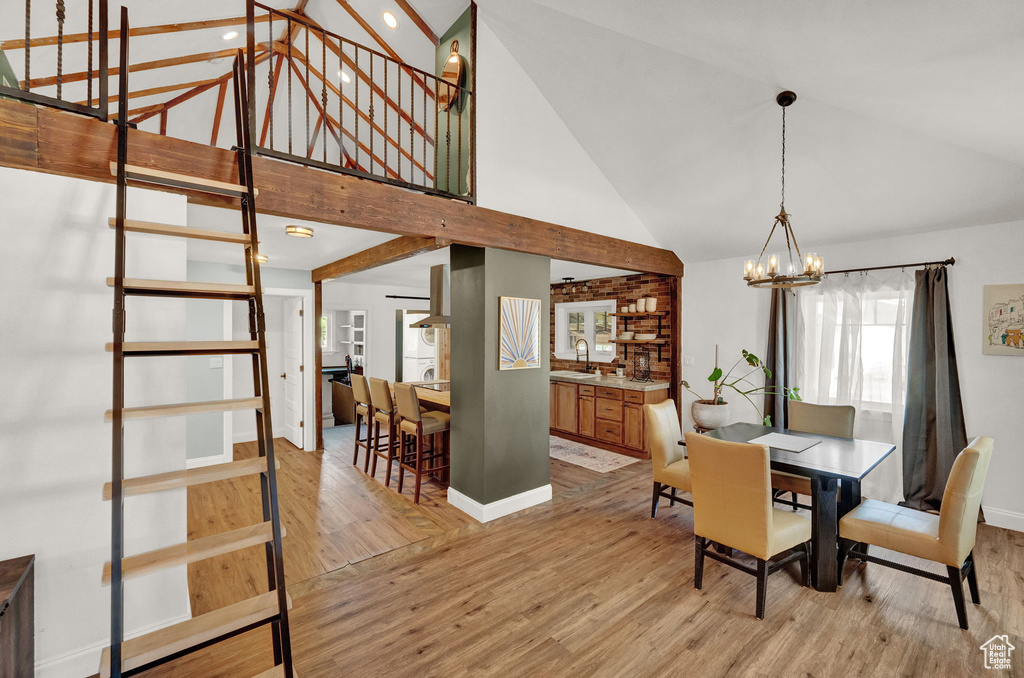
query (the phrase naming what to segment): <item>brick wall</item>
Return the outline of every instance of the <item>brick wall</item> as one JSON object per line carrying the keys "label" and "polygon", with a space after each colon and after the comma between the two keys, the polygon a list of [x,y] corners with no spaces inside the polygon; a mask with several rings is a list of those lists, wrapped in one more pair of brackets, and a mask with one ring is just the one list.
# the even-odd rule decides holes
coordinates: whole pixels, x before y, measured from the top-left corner
{"label": "brick wall", "polygon": [[[651,344],[651,379],[658,380],[670,380],[670,357],[673,343],[670,334],[671,314],[677,312],[670,304],[669,277],[653,274],[637,274],[633,275],[575,282],[576,293],[562,294],[562,284],[552,284],[551,311],[550,321],[552,342],[551,370],[565,370],[582,371],[584,363],[554,358],[555,322],[555,304],[560,303],[616,299],[616,309],[634,303],[641,297],[654,297],[658,299],[657,311],[668,311],[670,315],[661,316],[661,337],[670,339],[669,343],[662,346],[661,361],[658,360],[657,346]],[[627,319],[629,331],[654,333],[658,331],[658,317],[617,319],[616,333],[623,331],[623,321]],[[597,363],[604,373],[617,364],[624,366],[628,377],[633,375],[633,345],[617,345],[617,363]],[[623,358],[624,348],[628,348],[628,358]],[[588,287],[586,292],[581,291],[584,284]]]}

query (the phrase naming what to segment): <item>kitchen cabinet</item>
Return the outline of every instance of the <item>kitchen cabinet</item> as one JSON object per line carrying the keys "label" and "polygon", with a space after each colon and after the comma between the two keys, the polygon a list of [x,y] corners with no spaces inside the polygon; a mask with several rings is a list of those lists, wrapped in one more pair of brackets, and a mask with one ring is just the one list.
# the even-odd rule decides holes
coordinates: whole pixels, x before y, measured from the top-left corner
{"label": "kitchen cabinet", "polygon": [[553,428],[570,433],[576,433],[578,429],[577,385],[569,383],[555,382],[555,423]]}
{"label": "kitchen cabinet", "polygon": [[553,432],[598,447],[635,456],[646,456],[644,434],[643,405],[661,402],[668,398],[668,389],[643,391],[596,385],[577,384],[553,381],[551,385],[551,405],[550,426]]}

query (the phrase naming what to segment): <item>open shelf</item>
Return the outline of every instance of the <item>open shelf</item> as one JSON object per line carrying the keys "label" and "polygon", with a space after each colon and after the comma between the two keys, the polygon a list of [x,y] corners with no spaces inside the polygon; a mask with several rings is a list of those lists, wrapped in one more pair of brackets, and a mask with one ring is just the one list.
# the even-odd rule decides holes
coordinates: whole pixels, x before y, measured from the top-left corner
{"label": "open shelf", "polygon": [[659,338],[654,340],[611,340],[610,343],[621,344],[666,344],[668,341],[668,339],[663,339]]}
{"label": "open shelf", "polygon": [[656,311],[652,312],[621,313],[610,313],[611,316],[635,318],[638,317],[649,317],[647,316],[656,317],[665,316],[670,313],[667,311]]}

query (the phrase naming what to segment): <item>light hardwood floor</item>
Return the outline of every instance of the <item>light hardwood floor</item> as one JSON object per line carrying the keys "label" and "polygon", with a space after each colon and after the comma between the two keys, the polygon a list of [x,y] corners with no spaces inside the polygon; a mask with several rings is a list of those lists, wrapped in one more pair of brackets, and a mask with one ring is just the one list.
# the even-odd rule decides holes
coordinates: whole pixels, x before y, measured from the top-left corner
{"label": "light hardwood floor", "polygon": [[[420,506],[373,481],[351,465],[351,448],[342,431],[329,431],[325,454],[304,453],[279,440],[281,503],[286,532],[285,547],[296,670],[301,678],[384,676],[944,676],[985,675],[979,646],[992,635],[1007,633],[1019,649],[1010,675],[1024,675],[1024,535],[981,525],[977,550],[982,606],[967,605],[971,631],[959,630],[948,587],[877,566],[848,563],[841,592],[829,595],[798,586],[796,565],[769,578],[766,620],[754,619],[754,578],[709,560],[702,592],[693,590],[692,516],[688,506],[663,503],[657,520],[649,518],[650,466],[646,460],[604,475],[552,459],[551,476],[555,497],[551,502],[482,526],[446,505],[440,487],[428,483]],[[189,566],[195,615],[261,592],[266,570],[260,548]],[[272,665],[268,630],[262,629],[207,649],[145,674],[172,677],[253,676]],[[190,534],[193,538],[259,521],[257,484],[250,477],[189,489]],[[241,455],[252,454],[251,446],[239,446]]]}

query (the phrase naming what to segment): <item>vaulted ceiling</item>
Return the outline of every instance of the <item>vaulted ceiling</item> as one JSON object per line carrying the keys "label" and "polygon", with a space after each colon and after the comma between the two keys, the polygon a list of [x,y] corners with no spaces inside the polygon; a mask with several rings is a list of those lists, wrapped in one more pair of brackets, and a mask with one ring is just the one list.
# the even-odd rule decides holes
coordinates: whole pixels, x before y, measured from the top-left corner
{"label": "vaulted ceiling", "polygon": [[613,0],[481,0],[481,17],[516,58],[587,151],[661,245],[692,261],[757,254],[779,206],[781,113],[774,96],[783,89],[795,90],[799,98],[787,114],[786,204],[803,247],[888,235],[1024,219],[1024,4],[1017,0],[877,0],[740,2],[657,0],[629,4]]}

